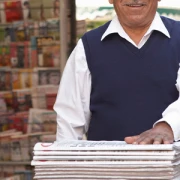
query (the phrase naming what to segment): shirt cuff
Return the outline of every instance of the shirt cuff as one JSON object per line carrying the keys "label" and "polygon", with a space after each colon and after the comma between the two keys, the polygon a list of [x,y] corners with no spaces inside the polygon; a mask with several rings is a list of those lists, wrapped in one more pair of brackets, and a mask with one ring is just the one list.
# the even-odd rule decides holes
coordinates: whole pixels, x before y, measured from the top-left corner
{"label": "shirt cuff", "polygon": [[174,141],[179,141],[180,139],[180,118],[178,114],[176,113],[170,113],[166,114],[163,118],[159,120],[155,123],[154,122],[153,128],[157,123],[162,122],[166,122],[172,129],[174,136]]}

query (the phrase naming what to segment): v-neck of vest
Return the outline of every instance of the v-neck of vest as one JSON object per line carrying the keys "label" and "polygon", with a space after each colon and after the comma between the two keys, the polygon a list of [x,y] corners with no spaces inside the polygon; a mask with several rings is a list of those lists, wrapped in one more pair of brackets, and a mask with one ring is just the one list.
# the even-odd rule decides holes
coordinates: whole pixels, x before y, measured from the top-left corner
{"label": "v-neck of vest", "polygon": [[153,40],[153,36],[155,35],[154,31],[150,36],[149,38],[145,43],[140,49],[135,46],[131,43],[125,39],[123,39],[123,42],[129,51],[130,51],[137,56],[142,57],[147,49],[148,49],[149,45],[151,44]]}

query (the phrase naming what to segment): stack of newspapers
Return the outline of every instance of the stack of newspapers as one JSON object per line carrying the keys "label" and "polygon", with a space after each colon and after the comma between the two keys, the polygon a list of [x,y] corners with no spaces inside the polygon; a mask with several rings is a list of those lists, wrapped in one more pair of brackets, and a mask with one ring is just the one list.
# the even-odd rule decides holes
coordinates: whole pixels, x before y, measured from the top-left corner
{"label": "stack of newspapers", "polygon": [[104,180],[108,179],[125,180],[147,180],[151,179],[162,180],[180,180],[180,141],[173,144],[165,145],[131,145],[127,144],[123,141],[60,141],[62,142],[46,143],[37,143],[34,148],[34,156],[31,164],[35,167],[35,175],[34,179],[47,180],[57,179],[60,180]]}

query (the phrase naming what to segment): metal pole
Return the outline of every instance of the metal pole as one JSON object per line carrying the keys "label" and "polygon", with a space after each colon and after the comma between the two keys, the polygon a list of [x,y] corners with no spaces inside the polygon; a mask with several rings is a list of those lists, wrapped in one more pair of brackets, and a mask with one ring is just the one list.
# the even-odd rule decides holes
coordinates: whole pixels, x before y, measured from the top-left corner
{"label": "metal pole", "polygon": [[71,25],[71,35],[70,38],[71,36],[70,50],[71,53],[74,48],[76,44],[76,37],[77,39],[76,34],[76,0],[71,0],[69,1],[70,3],[70,10],[71,16],[70,14],[71,20],[70,19]]}
{"label": "metal pole", "polygon": [[63,72],[67,59],[67,54],[68,50],[67,52],[68,43],[67,39],[68,33],[67,35],[68,30],[67,17],[67,0],[60,0],[60,49],[61,53],[60,66],[61,73]]}

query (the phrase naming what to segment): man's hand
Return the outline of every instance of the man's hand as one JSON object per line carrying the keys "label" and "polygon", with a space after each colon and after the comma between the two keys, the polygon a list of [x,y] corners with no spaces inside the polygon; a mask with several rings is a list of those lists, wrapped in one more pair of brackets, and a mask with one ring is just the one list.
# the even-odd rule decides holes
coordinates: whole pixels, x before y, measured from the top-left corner
{"label": "man's hand", "polygon": [[170,126],[165,122],[160,122],[155,125],[154,128],[151,129],[144,132],[139,135],[130,137],[126,137],[125,139],[126,143],[131,144],[172,144],[174,140],[174,137],[173,132]]}

